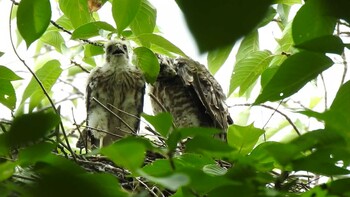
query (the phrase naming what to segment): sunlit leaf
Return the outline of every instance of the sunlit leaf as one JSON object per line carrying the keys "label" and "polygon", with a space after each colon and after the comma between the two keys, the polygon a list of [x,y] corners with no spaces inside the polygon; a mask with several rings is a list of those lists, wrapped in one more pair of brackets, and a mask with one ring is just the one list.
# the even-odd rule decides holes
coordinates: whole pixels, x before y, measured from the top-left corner
{"label": "sunlit leaf", "polygon": [[228,144],[233,147],[237,149],[241,154],[245,155],[251,152],[252,151],[261,135],[264,134],[265,131],[261,129],[255,128],[252,123],[251,125],[246,126],[232,125],[231,124],[228,130],[227,139]]}
{"label": "sunlit leaf", "polygon": [[258,78],[268,66],[272,58],[271,52],[267,51],[255,51],[257,52],[252,52],[250,55],[243,59],[237,62],[234,68],[233,73],[231,77],[229,95],[237,88],[240,87],[240,95],[244,94],[247,90]]}
{"label": "sunlit leaf", "polygon": [[[253,0],[237,1],[227,0],[213,1],[191,0],[192,1],[184,0],[176,0],[177,3],[181,9],[185,16],[188,26],[194,37],[201,52],[208,51],[232,44],[239,38],[253,30],[265,16],[273,0]],[[242,22],[242,17],[244,18],[244,22]]]}
{"label": "sunlit leaf", "polygon": [[74,28],[76,28],[91,21],[92,20],[88,7],[87,1],[85,0],[59,0],[59,4],[60,8],[64,14],[65,14],[72,24]]}
{"label": "sunlit leaf", "polygon": [[274,0],[274,3],[279,4],[284,4],[288,5],[301,4],[302,2],[302,0]]}
{"label": "sunlit leaf", "polygon": [[56,51],[60,52],[60,53],[62,52],[61,47],[64,43],[64,39],[60,33],[56,30],[50,29],[52,30],[47,30],[40,39],[43,42],[54,47],[55,47]]}
{"label": "sunlit leaf", "polygon": [[203,171],[207,174],[213,175],[216,176],[221,176],[225,174],[226,174],[227,170],[227,169],[221,167],[216,164],[211,164],[207,165],[203,167]]}
{"label": "sunlit leaf", "polygon": [[112,11],[113,17],[117,27],[118,34],[121,34],[124,29],[129,26],[134,19],[138,12],[140,8],[141,2],[143,0],[114,0],[112,3]]}
{"label": "sunlit leaf", "polygon": [[17,27],[21,35],[26,42],[28,48],[36,40],[41,37],[49,25],[51,17],[51,6],[49,0],[22,0],[19,4],[17,14]]}
{"label": "sunlit leaf", "polygon": [[62,27],[67,30],[73,30],[74,28],[71,21],[70,20],[66,15],[62,15],[59,19],[56,20],[56,23]]}
{"label": "sunlit leaf", "polygon": [[180,55],[184,57],[187,57],[187,55],[180,49],[169,41],[163,37],[159,35],[155,34],[143,34],[139,35],[135,38],[141,41],[141,43],[148,43],[164,49],[167,51]]}
{"label": "sunlit leaf", "polygon": [[215,50],[209,51],[207,56],[208,68],[210,72],[214,75],[221,67],[225,62],[231,52],[233,46],[229,46],[221,48]]}
{"label": "sunlit leaf", "polygon": [[241,43],[236,55],[236,62],[237,62],[247,57],[252,53],[259,50],[259,36],[258,31],[254,31],[245,36]]}
{"label": "sunlit leaf", "polygon": [[326,36],[319,37],[311,40],[306,41],[297,45],[295,45],[296,48],[305,49],[311,51],[317,52],[328,53],[342,54],[344,49],[344,45],[341,39],[337,36],[330,35],[326,35]]}
{"label": "sunlit leaf", "polygon": [[15,172],[16,163],[9,161],[4,162],[0,163],[0,182],[1,182],[11,177]]}
{"label": "sunlit leaf", "polygon": [[257,104],[268,101],[276,101],[290,96],[300,90],[306,83],[315,78],[319,74],[323,71],[330,67],[334,63],[331,59],[326,56],[321,54],[303,51],[288,57],[288,59],[284,61],[277,71],[258,97],[254,103]]}
{"label": "sunlit leaf", "polygon": [[16,96],[15,90],[12,85],[10,81],[6,80],[0,79],[0,103],[2,104],[11,110],[12,110],[15,108],[17,99]]}
{"label": "sunlit leaf", "polygon": [[154,29],[156,24],[156,20],[157,12],[155,8],[146,0],[142,0],[139,10],[136,15],[134,19],[130,25],[130,27],[134,35],[139,35],[145,33],[152,33]]}
{"label": "sunlit leaf", "polygon": [[1,66],[0,64],[0,80],[5,80],[10,81],[21,80],[22,78],[20,77],[14,72],[8,68],[4,66]]}
{"label": "sunlit leaf", "polygon": [[[47,62],[39,69],[39,70],[35,72],[37,77],[38,77],[44,87],[46,91],[50,91],[52,86],[53,86],[63,70],[60,67],[60,62],[56,60],[51,60]],[[27,98],[31,97],[30,104],[30,110],[31,110],[39,104],[45,96],[42,89],[39,86],[37,81],[33,77],[26,88],[23,94],[22,99],[22,104]]]}
{"label": "sunlit leaf", "polygon": [[104,54],[105,53],[103,48],[98,46],[88,44],[84,46],[84,56],[85,58],[92,57],[98,55]]}
{"label": "sunlit leaf", "polygon": [[159,113],[154,116],[146,115],[148,114],[142,114],[142,117],[146,119],[155,129],[156,131],[164,137],[167,137],[169,133],[172,126],[172,117],[170,113]]}
{"label": "sunlit leaf", "polygon": [[109,24],[105,22],[100,21],[96,21],[94,22],[90,22],[78,27],[72,34],[71,40],[72,39],[85,39],[90,38],[96,36],[98,36],[100,30],[104,30],[112,32],[116,31],[115,30],[115,28]]}
{"label": "sunlit leaf", "polygon": [[295,44],[300,44],[306,41],[310,40],[324,36],[333,34],[336,22],[336,18],[329,15],[328,7],[325,2],[328,0],[308,0],[300,9],[297,13],[293,21],[292,28],[292,33]]}
{"label": "sunlit leaf", "polygon": [[153,52],[149,49],[144,47],[137,47],[139,48],[135,48],[134,51],[136,57],[135,62],[136,60],[136,65],[140,68],[144,75],[148,83],[152,84],[156,81],[160,68],[160,66],[157,58]]}
{"label": "sunlit leaf", "polygon": [[154,177],[147,174],[141,170],[137,170],[140,175],[153,182],[161,185],[173,191],[175,191],[179,188],[188,184],[190,180],[189,181],[189,177],[184,174],[176,173],[173,174],[168,176],[162,177]]}

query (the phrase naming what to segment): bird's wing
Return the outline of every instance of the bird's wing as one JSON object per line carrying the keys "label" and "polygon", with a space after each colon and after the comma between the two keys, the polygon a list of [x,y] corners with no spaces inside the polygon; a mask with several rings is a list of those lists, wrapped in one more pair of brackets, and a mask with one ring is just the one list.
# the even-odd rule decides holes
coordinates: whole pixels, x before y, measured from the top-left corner
{"label": "bird's wing", "polygon": [[178,58],[177,63],[177,72],[179,76],[183,80],[184,85],[194,90],[195,94],[194,96],[197,96],[206,110],[206,112],[213,120],[215,127],[220,128],[226,130],[228,125],[228,124],[232,124],[232,120],[229,114],[225,101],[226,97],[220,85],[216,80],[205,67],[198,62],[188,59],[182,58]]}

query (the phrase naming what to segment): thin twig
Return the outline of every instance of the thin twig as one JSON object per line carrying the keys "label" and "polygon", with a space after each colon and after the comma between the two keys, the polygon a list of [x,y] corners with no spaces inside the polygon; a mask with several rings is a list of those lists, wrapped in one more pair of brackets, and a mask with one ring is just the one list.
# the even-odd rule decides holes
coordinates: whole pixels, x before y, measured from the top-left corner
{"label": "thin twig", "polygon": [[327,90],[324,78],[322,72],[320,75],[322,83],[324,88],[324,93],[325,105],[325,109],[326,111],[328,107],[327,106],[327,99],[328,101],[327,96]]}
{"label": "thin twig", "polygon": [[85,68],[81,65],[73,60],[71,60],[71,64],[73,64],[73,65],[78,67],[82,70],[87,73],[90,73],[90,71]]}
{"label": "thin twig", "polygon": [[154,192],[151,188],[149,188],[147,184],[142,181],[141,178],[137,177],[136,176],[136,180],[148,190],[153,196],[157,197],[159,196],[155,193]]}
{"label": "thin twig", "polygon": [[237,104],[230,106],[229,107],[229,108],[239,106],[250,106],[248,107],[254,106],[258,106],[273,110],[281,115],[286,119],[296,132],[300,137],[301,133],[300,132],[290,118],[285,114],[279,110],[267,105],[262,104],[260,105],[254,105],[247,103],[249,104]]}
{"label": "thin twig", "polygon": [[[11,29],[12,30],[11,16],[10,18],[9,16],[9,32],[11,45],[14,52],[17,57],[23,64],[32,75],[40,87],[46,97],[50,103],[56,114],[60,117],[59,113],[56,108],[54,103],[46,90],[42,83],[38,77],[34,72],[19,55],[16,50],[13,41]],[[67,137],[65,132],[63,124],[60,118],[60,123],[59,123],[67,145],[68,149],[71,153],[74,159],[75,157],[76,159],[74,151],[71,148]],[[12,13],[14,4],[11,5],[10,13]]]}
{"label": "thin twig", "polygon": [[340,85],[343,85],[345,81],[346,73],[347,75],[348,66],[345,53],[344,51],[341,56],[343,61],[343,64],[344,68],[342,76],[341,83]]}

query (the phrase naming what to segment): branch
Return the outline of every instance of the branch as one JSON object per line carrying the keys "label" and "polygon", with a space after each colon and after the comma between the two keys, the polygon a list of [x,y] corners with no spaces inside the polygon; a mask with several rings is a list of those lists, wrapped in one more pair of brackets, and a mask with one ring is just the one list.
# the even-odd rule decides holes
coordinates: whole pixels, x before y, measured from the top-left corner
{"label": "branch", "polygon": [[[12,33],[11,29],[12,29],[11,17],[9,17],[9,32],[11,45],[14,52],[17,57],[23,64],[32,75],[38,84],[54,110],[56,114],[60,117],[60,115],[58,111],[55,106],[55,105],[45,88],[42,83],[38,77],[34,72],[19,55],[16,50],[13,42]],[[74,159],[76,159],[74,151],[71,148],[66,134],[64,128],[61,118],[60,119],[60,123],[59,123],[67,145],[68,149],[71,153]],[[13,10],[13,6],[16,4],[14,2],[11,6],[10,12],[11,14]],[[18,6],[18,3],[17,4]]]}
{"label": "branch", "polygon": [[[262,104],[260,105],[256,105],[257,106],[263,107],[269,109],[273,110],[280,114],[281,115],[286,119],[296,132],[298,136],[299,135],[300,137],[301,133],[300,132],[290,118],[285,114],[279,110],[267,105]],[[246,106],[250,107],[255,106],[251,104],[234,104],[236,105],[229,106],[229,108],[239,106]]]}

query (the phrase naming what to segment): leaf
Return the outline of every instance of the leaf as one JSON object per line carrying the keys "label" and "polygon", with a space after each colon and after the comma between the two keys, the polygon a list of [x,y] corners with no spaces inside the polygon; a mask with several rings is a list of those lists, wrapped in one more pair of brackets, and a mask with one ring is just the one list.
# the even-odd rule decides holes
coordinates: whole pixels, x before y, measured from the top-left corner
{"label": "leaf", "polygon": [[329,15],[333,16],[339,19],[343,19],[347,21],[349,24],[350,20],[350,15],[348,11],[348,7],[350,6],[350,2],[347,0],[335,0],[331,1],[325,1],[325,8],[326,6],[329,12]]}
{"label": "leaf", "polygon": [[237,62],[247,57],[252,53],[259,50],[259,36],[258,31],[254,31],[245,36],[241,43],[237,53],[236,56],[236,62]]}
{"label": "leaf", "polygon": [[340,55],[342,54],[344,49],[344,45],[341,39],[337,36],[330,35],[326,35],[326,36],[319,37],[311,40],[306,41],[294,46],[297,48],[303,49],[316,52],[327,53],[334,53]]}
{"label": "leaf", "polygon": [[146,150],[146,146],[144,140],[143,140],[139,138],[131,137],[127,137],[129,138],[124,138],[108,146],[101,149],[101,153],[108,157],[110,159],[116,164],[121,167],[125,168],[131,171],[132,172],[134,172],[142,166],[145,158]]}
{"label": "leaf", "polygon": [[[229,45],[233,45],[236,40],[252,31],[265,16],[273,0],[251,0],[239,1],[225,0],[213,1],[191,0],[192,1],[184,0],[176,0],[177,3],[184,14],[188,26],[194,37],[201,52],[208,51]],[[242,23],[242,17],[244,17],[244,23]]]}
{"label": "leaf", "polygon": [[5,80],[10,81],[21,80],[22,78],[20,77],[11,70],[8,68],[4,66],[1,66],[0,64],[0,80]]}
{"label": "leaf", "polygon": [[17,27],[21,35],[26,42],[27,48],[36,40],[41,37],[49,25],[51,17],[51,6],[49,0],[22,0],[19,4],[17,12]]}
{"label": "leaf", "polygon": [[147,43],[145,46],[147,47],[148,43],[153,44],[151,45],[156,45],[156,46],[166,50],[167,51],[180,55],[184,57],[187,57],[187,55],[180,49],[169,41],[163,37],[159,35],[155,34],[142,34],[135,37],[135,38],[141,41],[142,44]]}
{"label": "leaf", "polygon": [[2,104],[11,110],[12,110],[15,108],[17,99],[16,96],[15,90],[12,85],[10,81],[6,80],[0,79],[0,103]]}
{"label": "leaf", "polygon": [[146,0],[142,0],[139,10],[136,15],[134,19],[130,25],[130,27],[134,35],[138,35],[146,33],[152,33],[154,30],[156,24],[156,20],[157,12],[155,8]]}
{"label": "leaf", "polygon": [[207,174],[215,176],[221,176],[226,174],[227,170],[226,168],[221,167],[216,164],[211,164],[207,165],[203,167],[203,171]]}
{"label": "leaf", "polygon": [[12,176],[15,172],[16,163],[15,162],[8,161],[0,163],[0,182],[4,182],[2,181],[6,180]]}
{"label": "leaf", "polygon": [[229,126],[227,136],[227,141],[229,145],[237,149],[241,154],[245,155],[251,152],[252,151],[261,135],[265,133],[265,131],[261,129],[255,128],[252,123],[251,125],[246,126],[232,125]]}
{"label": "leaf", "polygon": [[143,177],[157,184],[159,184],[173,191],[175,191],[179,188],[188,184],[190,181],[189,177],[184,174],[180,173],[175,173],[171,175],[163,177],[154,177],[147,174],[141,170],[138,170],[138,173]]}
{"label": "leaf", "polygon": [[315,78],[319,74],[323,71],[330,67],[333,63],[331,59],[326,56],[321,54],[304,51],[295,54],[289,57],[282,64],[278,70],[272,78],[265,87],[260,95],[259,95],[254,104],[262,103],[268,101],[275,101],[286,98],[300,90],[306,83]]}
{"label": "leaf", "polygon": [[297,4],[302,4],[302,0],[275,0],[273,1],[277,4],[284,4],[292,6],[292,5]]}
{"label": "leaf", "polygon": [[74,28],[76,28],[89,22],[92,20],[90,13],[88,9],[88,5],[86,0],[59,0],[59,6],[63,13],[65,14],[72,24]]}
{"label": "leaf", "polygon": [[89,44],[88,44],[84,46],[84,58],[87,58],[92,57],[98,55],[104,54],[105,53],[103,48],[101,47]]}
{"label": "leaf", "polygon": [[59,19],[57,19],[56,23],[64,28],[64,29],[69,30],[73,30],[74,28],[70,20],[66,15],[62,15]]}
{"label": "leaf", "polygon": [[169,133],[172,126],[172,117],[170,113],[159,113],[154,116],[148,115],[143,113],[142,116],[145,120],[151,124],[160,135],[166,138],[167,138]]}
{"label": "leaf", "polygon": [[65,42],[62,36],[57,30],[54,30],[50,29],[52,30],[47,30],[44,34],[40,39],[43,42],[54,47],[55,47],[56,51],[62,53],[61,47],[65,44]]}
{"label": "leaf", "polygon": [[135,62],[136,60],[136,65],[140,68],[144,75],[148,83],[152,84],[156,81],[160,68],[160,66],[157,58],[153,52],[149,49],[145,47],[137,47],[139,48],[135,48],[134,51],[136,57]]}
{"label": "leaf", "polygon": [[[46,91],[50,91],[52,86],[53,86],[63,70],[60,67],[60,62],[56,60],[51,60],[47,62],[40,69],[35,72],[36,75],[39,79],[44,87]],[[22,103],[28,98],[30,97],[30,111],[39,104],[44,97],[45,96],[42,89],[39,86],[37,82],[33,77],[26,88],[23,94],[22,99]]]}
{"label": "leaf", "polygon": [[261,87],[264,88],[265,88],[265,87],[269,82],[278,70],[280,68],[277,66],[273,66],[268,68],[262,73],[261,78]]}
{"label": "leaf", "polygon": [[329,0],[309,0],[300,8],[295,17],[293,21],[292,28],[292,33],[295,44],[297,45],[310,40],[324,36],[328,35],[332,35],[334,31],[336,22],[336,18],[329,15],[328,10],[327,4],[325,2]]}
{"label": "leaf", "polygon": [[190,152],[195,153],[207,155],[216,158],[225,156],[226,157],[230,155],[234,150],[235,149],[231,147],[226,143],[212,137],[206,136],[195,136],[193,139],[189,140],[186,144],[186,152]]}
{"label": "leaf", "polygon": [[116,30],[114,27],[109,24],[105,22],[100,21],[97,21],[93,22],[87,23],[78,27],[72,34],[72,35],[71,39],[87,39],[99,35],[100,30],[104,30],[108,31],[113,32]]}
{"label": "leaf", "polygon": [[247,90],[258,78],[268,66],[272,58],[273,57],[269,51],[255,51],[257,52],[252,52],[250,55],[243,59],[237,62],[234,68],[230,83],[229,95],[238,87],[240,87],[240,95],[243,95]]}
{"label": "leaf", "polygon": [[5,53],[0,51],[0,56],[1,58],[4,54]]}
{"label": "leaf", "polygon": [[112,3],[112,11],[113,17],[117,27],[118,34],[120,35],[125,28],[129,26],[134,19],[138,12],[140,8],[141,2],[143,0],[114,0]]}
{"label": "leaf", "polygon": [[28,143],[36,142],[38,140],[42,138],[50,131],[58,125],[60,121],[60,117],[53,112],[45,112],[37,112],[29,114],[25,114],[21,116],[15,118],[11,127],[9,131],[5,135],[7,144],[12,147],[22,146]]}
{"label": "leaf", "polygon": [[209,71],[214,75],[220,68],[225,62],[232,50],[233,46],[230,45],[230,46],[225,47],[214,50],[208,52],[207,59]]}
{"label": "leaf", "polygon": [[36,144],[20,151],[19,156],[18,155],[21,166],[27,166],[31,164],[35,164],[36,162],[41,160],[46,156],[51,153],[52,150],[54,150],[55,146],[54,144],[46,142],[41,142],[43,143]]}

